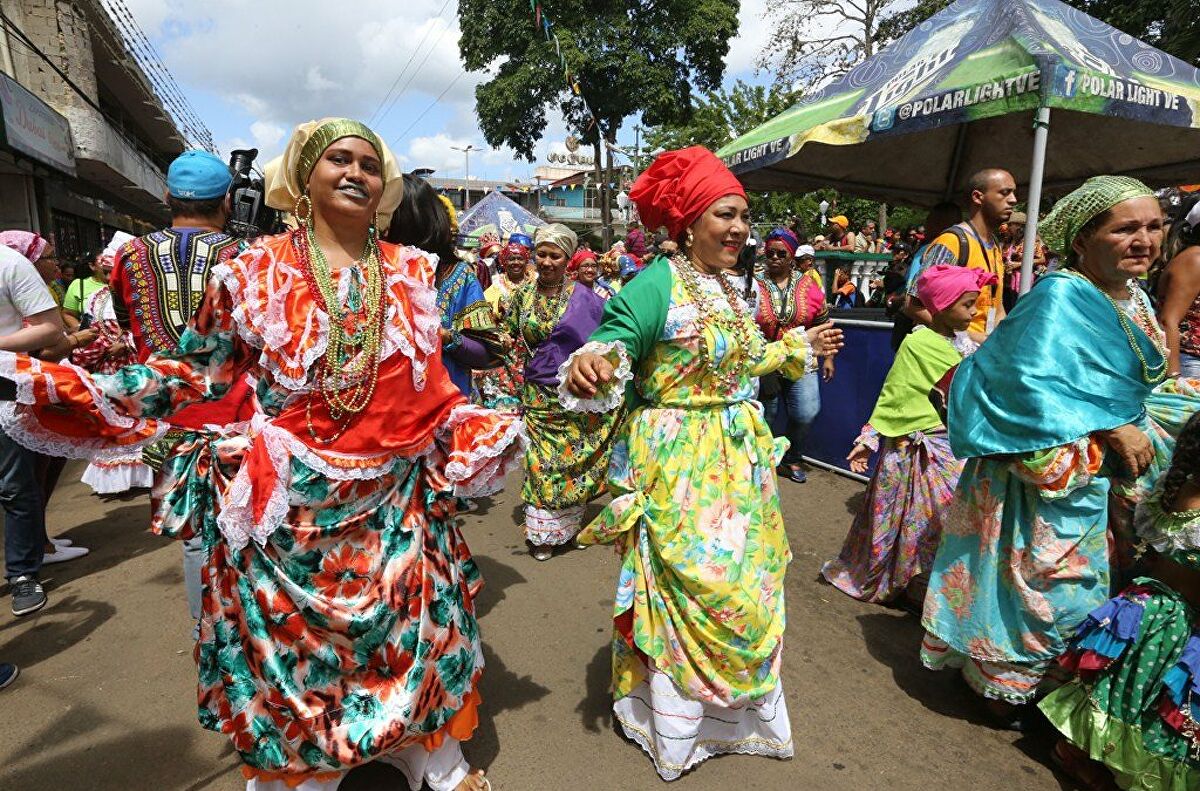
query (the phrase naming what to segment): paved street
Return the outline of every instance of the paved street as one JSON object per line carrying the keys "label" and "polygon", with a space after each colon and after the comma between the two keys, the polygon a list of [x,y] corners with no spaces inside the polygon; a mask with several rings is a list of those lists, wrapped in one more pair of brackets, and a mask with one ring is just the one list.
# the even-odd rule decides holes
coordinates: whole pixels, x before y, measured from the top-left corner
{"label": "paved street", "polygon": [[[233,791],[245,788],[229,741],[196,724],[190,634],[181,581],[179,546],[145,532],[146,501],[103,502],[77,482],[82,468],[72,463],[51,506],[51,532],[93,549],[89,557],[44,571],[51,605],[36,616],[14,620],[5,597],[0,612],[0,659],[21,665],[21,679],[0,694],[0,788],[16,791],[75,790]],[[788,580],[789,622],[783,668],[797,757],[788,762],[746,757],[714,758],[671,786],[680,789],[879,789],[935,791],[1018,788],[1033,791],[1061,788],[1047,765],[1048,737],[998,732],[981,725],[975,702],[956,678],[921,671],[917,658],[920,630],[916,618],[899,611],[860,604],[816,581],[819,564],[838,550],[863,486],[816,471],[805,486],[784,482],[784,510],[795,556]],[[466,534],[487,581],[479,606],[488,664],[483,683],[485,719],[466,755],[488,769],[496,789],[664,789],[641,750],[613,733],[607,692],[609,619],[617,562],[607,548],[572,551],[540,564],[527,555],[517,526],[519,487],[513,478],[507,491],[466,517]],[[398,770],[367,766],[352,773],[341,789],[360,791],[407,788]]]}

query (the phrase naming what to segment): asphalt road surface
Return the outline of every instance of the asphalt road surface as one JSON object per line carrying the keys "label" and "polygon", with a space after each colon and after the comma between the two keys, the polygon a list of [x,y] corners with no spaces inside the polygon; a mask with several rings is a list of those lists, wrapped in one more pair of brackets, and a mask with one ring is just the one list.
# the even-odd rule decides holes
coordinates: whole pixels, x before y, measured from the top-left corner
{"label": "asphalt road surface", "polygon": [[[90,556],[43,570],[50,605],[36,615],[16,620],[6,597],[0,600],[0,660],[19,663],[21,678],[0,693],[0,789],[15,791],[129,791],[241,791],[245,786],[228,738],[200,729],[195,714],[195,669],[182,581],[179,545],[146,532],[147,498],[105,502],[77,482],[83,468],[71,464],[50,506],[49,531],[92,549]],[[922,670],[917,659],[921,630],[914,615],[857,602],[817,580],[819,566],[838,551],[864,489],[857,483],[817,470],[804,485],[782,481],[784,512],[795,557],[787,579],[788,624],[783,669],[796,753],[792,761],[736,756],[713,758],[670,786],[684,791],[774,789],[973,791],[1004,789],[1038,791],[1062,788],[1049,766],[1050,733],[1017,734],[988,728],[977,702],[957,677]],[[610,615],[618,563],[610,548],[571,550],[538,564],[525,551],[520,528],[519,478],[512,478],[506,491],[465,516],[465,533],[487,581],[478,605],[487,664],[482,683],[483,724],[464,752],[474,764],[487,767],[496,791],[568,789],[666,789],[647,757],[613,730],[608,692]],[[402,774],[386,766],[366,766],[351,772],[341,791],[408,791]]]}

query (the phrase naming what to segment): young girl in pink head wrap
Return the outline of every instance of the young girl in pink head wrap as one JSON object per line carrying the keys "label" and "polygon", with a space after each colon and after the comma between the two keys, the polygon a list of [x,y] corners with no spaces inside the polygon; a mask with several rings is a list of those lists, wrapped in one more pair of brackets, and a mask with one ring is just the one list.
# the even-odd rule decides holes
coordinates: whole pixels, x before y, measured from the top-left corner
{"label": "young girl in pink head wrap", "polygon": [[945,427],[929,399],[930,390],[953,367],[976,348],[965,332],[975,314],[975,304],[980,287],[996,280],[994,273],[941,264],[927,269],[917,281],[918,296],[934,317],[931,325],[908,334],[898,351],[873,412],[848,457],[853,472],[864,473],[871,453],[880,453],[863,506],[851,528],[839,556],[825,564],[821,572],[829,582],[853,598],[882,604],[905,594],[919,606],[924,597],[924,584],[938,547],[943,521],[964,464],[952,455]]}

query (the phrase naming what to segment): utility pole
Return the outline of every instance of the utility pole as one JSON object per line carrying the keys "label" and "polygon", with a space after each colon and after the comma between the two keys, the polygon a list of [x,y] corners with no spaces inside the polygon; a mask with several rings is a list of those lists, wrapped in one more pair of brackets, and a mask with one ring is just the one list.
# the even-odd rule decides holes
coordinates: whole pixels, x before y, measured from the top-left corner
{"label": "utility pole", "polygon": [[482,151],[482,148],[474,147],[471,143],[464,147],[451,146],[452,150],[460,151],[464,153],[465,159],[465,195],[463,207],[464,210],[470,206],[470,189],[469,156],[472,151]]}
{"label": "utility pole", "polygon": [[635,137],[635,156],[634,160],[635,178],[641,173],[640,148],[640,134],[643,128],[639,125],[634,125]]}

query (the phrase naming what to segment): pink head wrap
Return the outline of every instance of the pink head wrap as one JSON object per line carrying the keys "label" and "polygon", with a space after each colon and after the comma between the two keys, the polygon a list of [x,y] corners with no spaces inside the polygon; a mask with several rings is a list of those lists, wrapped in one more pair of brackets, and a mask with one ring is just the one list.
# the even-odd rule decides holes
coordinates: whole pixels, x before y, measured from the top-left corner
{"label": "pink head wrap", "polygon": [[916,284],[917,295],[923,305],[933,313],[941,312],[953,304],[965,293],[980,290],[983,286],[997,283],[997,278],[995,274],[976,269],[971,269],[954,265],[939,264],[925,270],[919,277]]}
{"label": "pink head wrap", "polygon": [[46,239],[35,233],[21,230],[10,230],[0,232],[0,244],[15,250],[32,263],[36,262],[45,250],[49,243]]}

